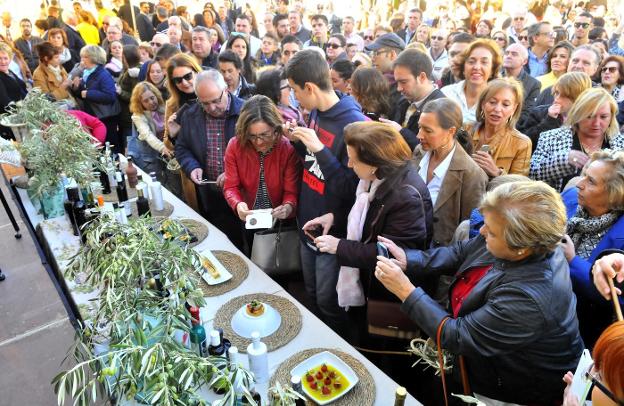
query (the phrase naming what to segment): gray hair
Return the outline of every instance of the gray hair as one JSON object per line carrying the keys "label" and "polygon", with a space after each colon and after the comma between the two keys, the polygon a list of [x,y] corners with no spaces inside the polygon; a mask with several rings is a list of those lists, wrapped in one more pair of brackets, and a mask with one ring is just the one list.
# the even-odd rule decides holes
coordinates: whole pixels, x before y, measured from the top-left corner
{"label": "gray hair", "polygon": [[109,27],[113,26],[117,28],[123,33],[123,23],[120,17],[111,17],[109,21]]}
{"label": "gray hair", "polygon": [[573,54],[581,50],[586,50],[592,52],[595,56],[596,57],[595,62],[596,62],[596,66],[599,66],[603,57],[600,54],[596,49],[591,46],[587,44],[583,45],[581,45],[575,48],[570,54],[570,59],[572,59]]}
{"label": "gray hair", "polygon": [[202,71],[197,74],[195,78],[194,85],[194,92],[196,93],[201,83],[206,82],[211,82],[215,83],[218,88],[223,91],[228,87],[221,73],[215,69],[211,68],[210,69]]}
{"label": "gray hair", "polygon": [[102,65],[106,63],[106,51],[98,45],[87,45],[82,48],[80,52],[80,56],[88,58],[91,62],[98,65]]}

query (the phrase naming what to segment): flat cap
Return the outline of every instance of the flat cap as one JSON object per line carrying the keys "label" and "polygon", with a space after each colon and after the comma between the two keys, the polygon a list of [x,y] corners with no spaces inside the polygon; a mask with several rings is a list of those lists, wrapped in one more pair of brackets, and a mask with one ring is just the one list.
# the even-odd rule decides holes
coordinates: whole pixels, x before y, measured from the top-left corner
{"label": "flat cap", "polygon": [[375,51],[382,48],[392,48],[402,50],[404,50],[406,46],[404,41],[397,35],[393,33],[387,33],[380,36],[372,43],[364,48],[368,51]]}

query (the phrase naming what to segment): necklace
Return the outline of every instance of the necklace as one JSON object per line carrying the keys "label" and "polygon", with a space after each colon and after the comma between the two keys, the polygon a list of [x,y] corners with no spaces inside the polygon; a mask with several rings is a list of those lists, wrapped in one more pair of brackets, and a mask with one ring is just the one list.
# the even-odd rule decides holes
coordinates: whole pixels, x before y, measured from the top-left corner
{"label": "necklace", "polygon": [[603,141],[601,141],[596,145],[591,145],[585,144],[579,140],[579,141],[581,145],[582,152],[583,152],[587,155],[589,155],[594,152],[601,149],[602,147]]}

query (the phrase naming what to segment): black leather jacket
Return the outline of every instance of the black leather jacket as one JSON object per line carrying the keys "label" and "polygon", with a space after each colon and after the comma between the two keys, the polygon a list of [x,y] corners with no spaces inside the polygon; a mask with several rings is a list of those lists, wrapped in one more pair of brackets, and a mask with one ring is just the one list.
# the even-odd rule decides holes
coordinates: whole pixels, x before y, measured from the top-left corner
{"label": "black leather jacket", "polygon": [[[475,392],[497,400],[521,404],[548,404],[561,399],[564,387],[562,377],[567,371],[575,369],[584,346],[579,333],[576,312],[576,299],[572,290],[567,262],[560,248],[548,255],[537,255],[515,262],[497,259],[487,251],[484,237],[479,236],[455,245],[423,251],[406,250],[408,262],[407,274],[412,281],[428,274],[456,274],[452,286],[470,268],[489,265],[493,266],[464,300],[457,317],[446,322],[442,335],[442,346],[450,352],[465,356],[471,389]],[[416,288],[404,302],[402,308],[429,336],[435,337],[437,326],[449,312],[424,293],[421,288]],[[458,376],[460,368],[453,368],[454,375]]]}

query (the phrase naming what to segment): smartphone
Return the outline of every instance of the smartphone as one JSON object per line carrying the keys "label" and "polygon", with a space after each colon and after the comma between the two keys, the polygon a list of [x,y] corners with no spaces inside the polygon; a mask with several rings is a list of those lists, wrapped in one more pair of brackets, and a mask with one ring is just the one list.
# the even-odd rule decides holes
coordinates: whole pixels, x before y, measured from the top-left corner
{"label": "smartphone", "polygon": [[369,118],[374,121],[379,121],[380,115],[377,113],[372,112],[368,112],[364,114]]}
{"label": "smartphone", "polygon": [[212,181],[207,179],[203,179],[201,180],[200,180],[199,184],[202,185],[212,184],[216,184],[216,181]]}
{"label": "smartphone", "polygon": [[390,256],[388,248],[383,243],[379,242],[377,242],[377,252],[378,256],[382,256],[388,258],[390,258]]}
{"label": "smartphone", "polygon": [[482,145],[480,150],[484,152],[489,153],[490,150],[490,146],[487,144],[483,144],[485,145]]}
{"label": "smartphone", "polygon": [[323,229],[319,226],[316,227],[308,230],[304,230],[304,234],[313,241],[314,241],[314,239],[322,235],[323,233]]}

